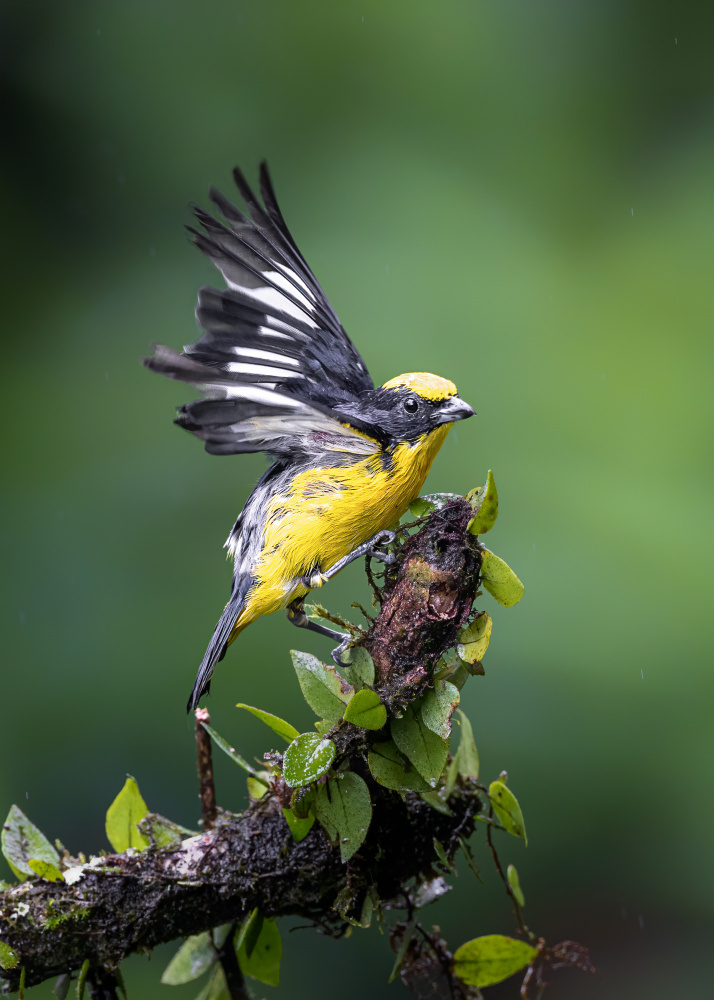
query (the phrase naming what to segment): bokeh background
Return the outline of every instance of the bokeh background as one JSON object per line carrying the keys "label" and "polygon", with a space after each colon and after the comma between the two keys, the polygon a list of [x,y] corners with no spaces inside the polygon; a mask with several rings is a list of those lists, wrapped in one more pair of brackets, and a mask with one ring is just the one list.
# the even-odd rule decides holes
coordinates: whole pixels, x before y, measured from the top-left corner
{"label": "bokeh background", "polygon": [[[221,278],[183,236],[191,200],[205,203],[209,182],[230,190],[234,163],[255,179],[259,159],[267,157],[289,226],[379,383],[403,370],[431,370],[453,378],[480,415],[451,433],[426,488],[464,493],[495,470],[502,515],[489,541],[526,582],[526,599],[508,611],[483,598],[496,623],[485,671],[464,692],[488,780],[505,768],[527,816],[529,847],[510,839],[502,853],[520,869],[530,925],[553,940],[572,937],[590,945],[598,974],[562,973],[549,997],[623,999],[705,996],[711,984],[712,891],[711,402],[714,157],[711,9],[699,2],[409,2],[257,2],[253,0],[31,3],[6,0],[1,13],[6,126],[3,165],[3,417],[1,809],[16,801],[43,830],[77,852],[104,849],[103,813],[130,772],[152,808],[192,827],[198,818],[192,733],[184,700],[230,584],[221,544],[264,462],[260,456],[217,459],[170,422],[191,391],[141,369],[153,341],[179,346],[196,338],[192,310],[198,286]],[[285,716],[303,730],[313,723],[287,659],[291,645],[327,655],[326,643],[297,634],[277,615],[250,628],[220,667],[209,704],[216,727],[248,756],[270,746],[269,733],[231,707],[240,699]],[[376,998],[406,993],[386,983],[393,956],[376,928],[336,942],[284,922],[283,984],[256,996]],[[452,893],[427,913],[455,946],[480,933],[513,931],[513,920],[477,837],[484,887],[464,867]],[[186,1000],[199,990],[157,985],[170,947],[126,966],[130,1000]],[[320,595],[337,610],[366,595],[358,564]],[[246,793],[241,772],[220,759],[217,778],[221,804],[240,810]],[[516,997],[514,982],[493,989],[491,997]]]}

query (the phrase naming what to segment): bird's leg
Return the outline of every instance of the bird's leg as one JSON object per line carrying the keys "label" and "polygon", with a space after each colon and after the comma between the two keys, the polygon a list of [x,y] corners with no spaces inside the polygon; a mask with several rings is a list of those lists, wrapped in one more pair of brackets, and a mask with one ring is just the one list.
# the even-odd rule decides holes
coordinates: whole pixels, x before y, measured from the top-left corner
{"label": "bird's leg", "polygon": [[382,529],[371,538],[357,547],[327,570],[322,575],[324,581],[331,579],[342,569],[357,559],[367,555],[390,565],[396,563],[396,555],[385,551],[379,546],[386,546],[392,544],[396,537],[396,533],[388,529]]}
{"label": "bird's leg", "polygon": [[309,630],[333,640],[339,640],[339,644],[331,653],[334,662],[339,666],[344,666],[342,655],[354,639],[349,633],[343,633],[319,624],[310,620],[305,612],[303,605],[304,597],[299,597],[292,601],[286,608],[288,620],[295,626]]}

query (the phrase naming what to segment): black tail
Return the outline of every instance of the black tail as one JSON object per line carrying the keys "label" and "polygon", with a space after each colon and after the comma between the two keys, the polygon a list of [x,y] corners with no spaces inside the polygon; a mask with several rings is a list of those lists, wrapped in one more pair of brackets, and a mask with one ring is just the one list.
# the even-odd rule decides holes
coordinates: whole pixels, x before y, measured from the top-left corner
{"label": "black tail", "polygon": [[198,670],[195,682],[187,704],[187,712],[194,710],[202,696],[209,692],[211,680],[215,664],[224,658],[227,647],[229,637],[244,606],[246,594],[252,582],[251,577],[235,580],[232,594],[217,624]]}

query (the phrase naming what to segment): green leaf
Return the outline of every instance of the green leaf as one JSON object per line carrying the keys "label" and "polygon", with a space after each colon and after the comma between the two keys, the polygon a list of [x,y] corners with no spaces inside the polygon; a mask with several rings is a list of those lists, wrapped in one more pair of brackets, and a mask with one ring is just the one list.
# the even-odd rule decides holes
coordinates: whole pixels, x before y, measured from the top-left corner
{"label": "green leaf", "polygon": [[334,843],[339,843],[342,861],[347,861],[364,842],[372,816],[372,809],[368,788],[363,779],[352,772],[346,772],[331,779],[324,785],[319,786],[315,802],[315,807],[318,820]]}
{"label": "green leaf", "polygon": [[416,917],[405,927],[397,952],[394,965],[388,980],[389,985],[393,982],[397,975],[401,966],[415,931],[416,925]]}
{"label": "green leaf", "polygon": [[48,862],[38,859],[30,859],[29,866],[35,874],[46,880],[53,882],[60,881],[64,881],[62,873],[59,867]]}
{"label": "green leaf", "polygon": [[391,735],[397,747],[401,750],[431,787],[435,787],[444,768],[448,754],[448,742],[430,730],[410,706],[404,716],[400,719],[393,718],[391,722]]}
{"label": "green leaf", "polygon": [[149,838],[138,831],[137,823],[150,813],[140,793],[137,783],[133,777],[129,776],[122,789],[108,809],[106,816],[105,827],[107,837],[115,852],[120,853],[126,850],[130,847],[143,849],[149,846]]}
{"label": "green leaf", "polygon": [[521,907],[525,906],[525,899],[522,890],[517,870],[513,864],[509,864],[507,868],[507,880],[509,885],[516,900]]}
{"label": "green leaf", "polygon": [[194,1000],[232,1000],[225,977],[224,971],[220,965],[216,963],[211,972],[207,984]]}
{"label": "green leaf", "polygon": [[158,814],[150,813],[137,823],[140,833],[146,836],[152,846],[159,848],[167,847],[181,843],[184,839],[197,835],[197,831],[190,830]]}
{"label": "green leaf", "polygon": [[374,744],[368,755],[368,764],[370,772],[377,783],[388,789],[402,791],[428,792],[431,788],[400,751],[392,739],[381,743]]}
{"label": "green leaf", "polygon": [[342,658],[346,665],[342,668],[345,675],[355,688],[370,686],[375,682],[375,669],[373,659],[367,650],[362,646],[351,646],[343,653]]}
{"label": "green leaf", "polygon": [[[204,722],[200,723],[216,745],[232,760],[248,773],[254,776],[258,773],[257,769],[249,763],[232,747],[228,744],[226,740],[217,733],[214,729]],[[255,713],[260,710],[254,710]],[[286,727],[289,724],[285,723]]]}
{"label": "green leaf", "polygon": [[293,839],[297,843],[301,842],[307,835],[315,822],[316,817],[314,811],[310,811],[307,817],[303,818],[296,816],[292,809],[284,807],[282,812],[290,829]]}
{"label": "green leaf", "polygon": [[61,974],[56,980],[53,986],[52,991],[53,995],[59,1000],[65,1000],[69,992],[71,984],[71,976],[68,974]]}
{"label": "green leaf", "polygon": [[385,725],[387,718],[386,709],[375,692],[368,688],[355,692],[345,710],[343,718],[357,726],[370,730],[379,730]]}
{"label": "green leaf", "polygon": [[188,938],[176,953],[165,969],[161,977],[161,983],[168,985],[180,985],[198,979],[216,960],[216,952],[210,932],[205,932]]}
{"label": "green leaf", "polygon": [[17,953],[13,950],[11,946],[0,940],[0,969],[9,970],[17,966],[19,959]]}
{"label": "green leaf", "polygon": [[489,785],[489,797],[495,813],[506,831],[517,837],[523,838],[527,846],[527,838],[524,820],[520,806],[516,798],[507,786],[501,781],[496,780]]}
{"label": "green leaf", "polygon": [[308,704],[319,717],[332,721],[336,721],[342,718],[345,706],[349,701],[354,691],[337,673],[334,667],[328,666],[311,654],[291,650],[291,657],[303,695]]}
{"label": "green leaf", "polygon": [[17,806],[12,805],[3,826],[1,839],[2,853],[18,879],[23,880],[35,873],[29,862],[35,860],[45,862],[58,869],[60,862],[58,852],[39,829],[35,826]]}
{"label": "green leaf", "polygon": [[457,653],[460,659],[470,664],[480,661],[486,653],[489,643],[492,630],[492,619],[485,611],[459,633],[458,638]]}
{"label": "green leaf", "polygon": [[460,700],[459,690],[450,682],[443,680],[435,680],[434,689],[425,695],[421,703],[421,718],[428,729],[445,740],[449,738],[451,731],[451,718]]}
{"label": "green leaf", "polygon": [[461,733],[457,756],[457,763],[458,773],[465,779],[478,779],[479,773],[479,757],[470,721],[460,708],[458,712]]}
{"label": "green leaf", "polygon": [[471,502],[476,502],[475,515],[468,524],[468,529],[472,534],[477,535],[485,533],[493,527],[496,521],[498,513],[498,495],[494,479],[491,471],[489,469],[485,486]]}
{"label": "green leaf", "polygon": [[421,517],[436,510],[440,510],[450,502],[463,499],[460,495],[451,493],[435,493],[416,498],[409,506],[410,512],[417,517]]}
{"label": "green leaf", "polygon": [[247,920],[239,933],[237,950],[239,964],[242,972],[266,985],[278,986],[280,977],[280,965],[282,954],[282,944],[279,930],[275,921],[271,918],[263,918],[256,909]]}
{"label": "green leaf", "polygon": [[523,597],[525,587],[510,567],[501,559],[489,550],[482,551],[482,560],[480,576],[486,590],[502,605],[508,607],[515,605]]}
{"label": "green leaf", "polygon": [[490,986],[500,982],[528,966],[538,955],[537,949],[525,942],[500,935],[488,935],[471,940],[463,945],[454,953],[454,972],[465,984],[480,987]]}
{"label": "green leaf", "polygon": [[438,859],[447,872],[452,873],[454,872],[452,863],[450,862],[442,844],[435,836],[433,840],[434,849]]}
{"label": "green leaf", "polygon": [[285,752],[283,764],[283,776],[286,783],[292,787],[299,787],[310,783],[329,770],[335,755],[335,744],[316,733],[304,733],[295,738]]}
{"label": "green leaf", "polygon": [[444,788],[432,790],[421,793],[421,798],[428,804],[437,811],[447,816],[453,816],[453,812],[449,807],[446,801],[448,797]]}
{"label": "green leaf", "polygon": [[271,776],[270,772],[264,771],[260,771],[254,776],[247,777],[247,786],[248,794],[251,800],[257,801],[264,797],[268,790]]}
{"label": "green leaf", "polygon": [[262,721],[278,735],[289,742],[295,738],[299,733],[297,729],[284,720],[272,714],[242,703],[238,703],[236,707],[246,710]]}

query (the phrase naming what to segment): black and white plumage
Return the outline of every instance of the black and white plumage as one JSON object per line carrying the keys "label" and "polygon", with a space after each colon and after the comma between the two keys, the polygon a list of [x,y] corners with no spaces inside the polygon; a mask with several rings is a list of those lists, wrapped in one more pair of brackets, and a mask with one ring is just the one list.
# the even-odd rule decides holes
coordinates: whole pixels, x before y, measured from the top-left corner
{"label": "black and white plumage", "polygon": [[329,630],[310,622],[301,610],[303,596],[367,548],[369,539],[395,524],[419,491],[451,423],[474,414],[449,380],[426,373],[403,374],[376,389],[362,360],[291,237],[276,200],[265,163],[260,170],[261,204],[237,169],[233,176],[250,215],[243,214],[214,188],[210,197],[225,219],[222,223],[200,208],[193,209],[202,231],[188,227],[196,244],[222,272],[228,289],[200,288],[196,313],[203,335],[181,352],[159,345],[145,363],[154,371],[196,386],[204,397],[179,407],[178,424],[203,440],[210,454],[230,454],[265,451],[275,460],[251,493],[226,542],[235,563],[231,593],[201,663],[188,706],[192,709],[209,687],[214,666],[240,631],[260,616],[288,606],[293,623],[335,636]]}

